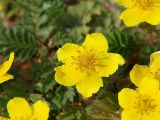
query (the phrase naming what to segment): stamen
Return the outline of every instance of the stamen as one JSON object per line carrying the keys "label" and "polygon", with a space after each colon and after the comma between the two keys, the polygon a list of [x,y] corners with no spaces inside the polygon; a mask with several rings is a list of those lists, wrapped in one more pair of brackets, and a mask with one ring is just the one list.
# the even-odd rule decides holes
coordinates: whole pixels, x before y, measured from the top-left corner
{"label": "stamen", "polygon": [[136,111],[139,112],[143,115],[144,114],[149,114],[149,113],[154,111],[157,106],[155,103],[154,99],[150,96],[141,95],[140,94],[137,98],[136,102],[134,104],[134,108],[138,110]]}
{"label": "stamen", "polygon": [[72,64],[76,64],[77,68],[75,69],[79,69],[83,71],[84,70],[88,70],[95,69],[95,66],[98,65],[102,65],[102,63],[100,63],[100,60],[107,59],[107,56],[104,56],[104,52],[102,53],[98,53],[94,51],[96,50],[92,49],[88,49],[90,50],[85,49],[81,51],[77,51],[78,55],[76,56],[71,56],[71,57],[73,60]]}
{"label": "stamen", "polygon": [[160,0],[137,0],[137,4],[141,9],[146,10],[151,10],[155,7],[160,7],[159,4],[160,6]]}

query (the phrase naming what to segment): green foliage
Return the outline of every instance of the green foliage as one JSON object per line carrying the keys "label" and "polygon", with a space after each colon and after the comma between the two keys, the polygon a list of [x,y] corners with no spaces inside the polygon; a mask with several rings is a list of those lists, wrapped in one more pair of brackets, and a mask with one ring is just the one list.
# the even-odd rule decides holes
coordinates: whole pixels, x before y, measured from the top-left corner
{"label": "green foliage", "polygon": [[35,37],[33,33],[33,32],[30,31],[26,29],[14,28],[16,29],[9,29],[5,31],[2,34],[1,32],[0,39],[0,51],[1,53],[4,49],[6,53],[7,54],[13,51],[14,52],[15,52],[17,60],[18,59],[23,59],[31,57],[36,53],[38,49],[38,45],[35,39]]}
{"label": "green foliage", "polygon": [[92,112],[92,107],[90,106],[85,106],[77,103],[74,105],[68,105],[65,107],[64,108],[64,115],[59,117],[61,118],[59,119],[64,120],[81,120],[85,119],[89,120],[93,117],[90,117],[90,116]]}
{"label": "green foliage", "polygon": [[140,55],[141,53],[140,59],[141,57],[141,62],[148,64],[149,62],[150,56],[151,54],[160,50],[160,42],[159,41],[155,41],[153,44],[145,45],[144,46],[144,47],[141,52]]}
{"label": "green foliage", "polygon": [[5,85],[3,85],[3,89],[4,89],[3,93],[5,94],[10,98],[12,98],[16,96],[23,97],[27,96],[28,95],[27,91],[28,93],[28,86],[23,83],[19,81],[13,81]]}
{"label": "green foliage", "polygon": [[73,102],[73,99],[75,95],[74,90],[73,88],[65,88],[60,86],[60,87],[56,89],[55,98],[54,96],[53,101],[55,105],[57,108],[58,109],[62,109],[63,106],[67,104],[67,102]]}
{"label": "green foliage", "polygon": [[126,58],[131,56],[133,52],[134,50],[135,52],[137,45],[136,47],[136,42],[133,37],[133,36],[130,35],[123,32],[119,33],[121,32],[108,32],[106,35],[106,36],[108,39],[108,43],[110,47],[109,46],[109,51],[115,53],[119,53],[124,57]]}
{"label": "green foliage", "polygon": [[6,106],[7,102],[6,98],[2,98],[1,96],[0,101],[1,114],[3,116],[8,116],[7,111],[7,107]]}
{"label": "green foliage", "polygon": [[[8,117],[7,107],[7,102],[14,97],[17,96],[26,98],[31,104],[40,99],[46,101],[49,105],[51,110],[50,111],[49,120],[120,120],[120,113],[121,111],[118,104],[117,95],[120,90],[125,87],[135,87],[129,80],[128,75],[134,64],[148,64],[150,55],[152,53],[160,50],[159,33],[160,27],[151,26],[147,24],[143,24],[133,28],[126,28],[119,18],[119,15],[122,9],[113,2],[113,0],[14,0],[6,4],[4,10],[0,12],[0,55],[0,61],[4,61],[4,59],[8,59],[10,52],[15,52],[15,57],[16,59],[9,73],[13,74],[15,78],[14,80],[10,80],[0,85],[0,116]],[[97,94],[94,94],[92,98],[86,99],[79,95],[77,91],[74,87],[66,87],[58,84],[55,80],[55,74],[54,67],[62,64],[57,60],[56,53],[57,49],[66,43],[82,44],[87,33],[102,32],[107,38],[109,46],[109,52],[121,54],[126,60],[126,64],[122,67],[114,74],[108,78],[104,78],[104,85]]]}
{"label": "green foliage", "polygon": [[56,83],[54,79],[54,73],[53,68],[52,66],[46,58],[44,58],[40,64],[35,64],[34,67],[33,71],[31,71],[33,75],[35,78],[34,78],[37,82],[41,82],[41,91],[45,93],[49,91],[51,89],[56,85]]}
{"label": "green foliage", "polygon": [[81,35],[74,35],[76,36],[71,35],[67,35],[63,33],[60,32],[56,33],[53,37],[54,47],[58,47],[61,46],[66,43],[74,43],[78,44],[82,43],[84,37]]}
{"label": "green foliage", "polygon": [[33,78],[35,81],[34,85],[34,89],[32,89],[31,95],[30,93],[30,98],[33,102],[37,100],[38,99],[45,99],[50,103],[51,107],[51,110],[53,106],[53,108],[54,114],[61,111],[62,108],[66,105],[73,102],[74,100],[75,92],[73,88],[69,87],[67,88],[59,85],[55,82],[54,77],[54,73],[53,66],[45,56],[39,64],[37,64],[37,63],[33,65],[33,69],[29,72],[31,73]]}

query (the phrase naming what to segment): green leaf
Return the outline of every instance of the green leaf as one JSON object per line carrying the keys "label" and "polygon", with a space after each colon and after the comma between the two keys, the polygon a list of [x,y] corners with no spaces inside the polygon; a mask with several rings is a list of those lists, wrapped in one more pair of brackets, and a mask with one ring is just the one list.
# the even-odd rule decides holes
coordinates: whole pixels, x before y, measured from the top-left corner
{"label": "green leaf", "polygon": [[13,97],[18,97],[16,96],[20,97],[24,97],[28,95],[28,86],[23,83],[19,81],[11,81],[6,84],[3,84],[4,95],[5,93],[8,97],[12,98]]}
{"label": "green leaf", "polygon": [[31,94],[30,96],[30,100],[34,103],[39,100],[42,99],[42,95],[40,94]]}
{"label": "green leaf", "polygon": [[105,34],[107,38],[109,46],[109,52],[118,53],[122,55],[122,56],[126,58],[130,57],[136,48],[136,45],[137,47],[135,40],[134,42],[134,38],[130,35],[122,32],[123,33],[117,32],[109,32]]}
{"label": "green leaf", "polygon": [[13,29],[8,29],[2,33],[0,35],[0,52],[4,52],[2,51],[5,50],[5,55],[9,55],[7,54],[13,51],[14,52],[15,52],[16,59],[24,59],[32,57],[37,52],[39,47],[35,39],[35,37],[33,33],[33,32],[30,31],[24,28],[15,28]]}
{"label": "green leaf", "polygon": [[33,70],[32,73],[33,71],[33,76],[34,76],[36,81],[41,83],[42,84],[41,88],[42,92],[46,93],[47,92],[53,88],[56,84],[55,80],[54,79],[54,70],[52,66],[49,62],[47,58],[43,58],[41,63],[40,64],[36,64],[33,66]]}
{"label": "green leaf", "polygon": [[61,105],[65,105],[68,101],[73,102],[73,101],[75,94],[74,89],[72,87],[68,87],[66,92],[65,92],[61,103],[63,104]]}
{"label": "green leaf", "polygon": [[57,88],[56,87],[56,92],[54,97],[53,98],[53,102],[59,109],[66,105],[68,103],[72,103],[74,99],[75,93],[73,88],[72,87],[68,87],[66,88],[61,86]]}
{"label": "green leaf", "polygon": [[1,110],[0,114],[1,116],[8,117],[7,106],[6,106],[8,101],[7,100],[6,98],[3,98],[3,96],[0,96],[0,112]]}

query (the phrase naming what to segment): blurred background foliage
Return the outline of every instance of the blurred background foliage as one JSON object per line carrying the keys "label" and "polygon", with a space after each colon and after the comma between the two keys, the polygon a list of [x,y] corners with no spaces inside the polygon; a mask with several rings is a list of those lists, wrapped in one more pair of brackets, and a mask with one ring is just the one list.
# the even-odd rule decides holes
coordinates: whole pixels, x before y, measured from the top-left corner
{"label": "blurred background foliage", "polygon": [[[16,59],[10,72],[15,75],[15,79],[4,83],[0,85],[0,116],[8,116],[6,105],[9,100],[14,97],[17,96],[26,98],[30,103],[32,103],[40,99],[47,101],[51,109],[49,120],[120,120],[120,113],[121,111],[117,101],[117,94],[122,88],[127,87],[135,88],[134,87],[129,80],[129,72],[135,63],[142,64],[148,64],[150,55],[151,53],[160,49],[160,41],[159,43],[160,36],[159,32],[160,26],[151,26],[145,23],[133,28],[127,28],[119,19],[119,15],[123,9],[122,7],[118,5],[112,0],[0,0],[0,60],[2,61],[8,58],[9,52],[14,51],[16,56]],[[69,42],[81,44],[84,38],[87,33],[92,33],[95,32],[102,32],[108,40],[109,46],[109,52],[120,53],[126,60],[126,64],[119,69],[116,73],[108,78],[104,78],[104,87],[99,92],[89,99],[84,98],[78,94],[74,87],[65,87],[57,84],[54,78],[54,72],[53,68],[61,64],[57,61],[56,54],[56,50],[64,44]]]}

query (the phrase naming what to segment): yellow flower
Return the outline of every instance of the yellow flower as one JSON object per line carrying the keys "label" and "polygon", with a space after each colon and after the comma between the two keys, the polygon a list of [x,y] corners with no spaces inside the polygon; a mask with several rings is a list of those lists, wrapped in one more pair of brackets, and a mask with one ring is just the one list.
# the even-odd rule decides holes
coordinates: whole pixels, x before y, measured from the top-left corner
{"label": "yellow flower", "polygon": [[9,60],[8,60],[4,62],[0,65],[0,83],[2,83],[10,79],[13,79],[15,77],[12,75],[7,73],[9,70],[13,62],[14,58],[14,54],[13,51],[10,55]]}
{"label": "yellow flower", "polygon": [[71,43],[66,44],[61,48],[57,51],[58,60],[64,63],[63,65],[55,68],[56,73],[55,74],[55,78],[58,83],[63,85],[66,86],[71,86],[76,85],[77,90],[85,97],[91,97],[93,93],[95,93],[103,86],[103,82],[101,77],[107,77],[112,74],[118,69],[118,65],[122,65],[124,64],[124,60],[121,56],[121,55],[113,53],[107,53],[108,48],[108,44],[106,38],[100,33],[94,33],[90,35],[89,34],[87,35],[85,40],[81,46]]}
{"label": "yellow flower", "polygon": [[160,82],[160,52],[156,52],[152,54],[151,53],[151,58],[149,66],[143,65],[138,65],[136,64],[130,72],[130,78],[133,83],[137,86],[139,86],[139,85],[141,81],[144,77],[150,77]]}
{"label": "yellow flower", "polygon": [[159,14],[160,8],[160,0],[116,0],[116,2],[120,3],[122,5],[127,8],[120,16],[120,19],[122,19],[126,25],[126,26],[130,27],[135,26],[143,22],[146,22],[152,25],[156,25],[160,23],[160,12]]}
{"label": "yellow flower", "polygon": [[159,85],[158,81],[154,80],[153,80],[150,78],[144,78],[140,84],[140,85],[137,91],[127,88],[122,89],[118,94],[119,104],[123,109],[121,117],[121,120],[160,120],[160,94]]}
{"label": "yellow flower", "polygon": [[12,99],[8,102],[7,107],[9,115],[10,118],[6,118],[0,117],[0,120],[47,120],[49,115],[49,109],[50,111],[48,104],[40,100],[35,103],[30,107],[29,103],[23,98],[16,97]]}

